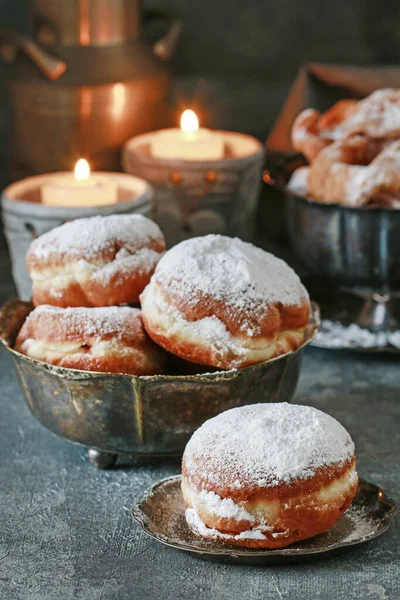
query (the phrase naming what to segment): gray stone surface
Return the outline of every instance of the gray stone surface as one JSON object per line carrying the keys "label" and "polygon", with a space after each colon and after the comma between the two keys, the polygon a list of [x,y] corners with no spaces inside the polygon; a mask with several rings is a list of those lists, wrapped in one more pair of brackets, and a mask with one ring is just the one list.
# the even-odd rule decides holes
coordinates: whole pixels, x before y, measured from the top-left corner
{"label": "gray stone surface", "polygon": [[[382,538],[344,555],[310,564],[275,567],[246,567],[209,563],[163,546],[146,536],[130,518],[130,509],[146,488],[159,479],[179,472],[179,462],[141,464],[125,459],[118,469],[106,472],[97,470],[89,464],[85,450],[54,436],[41,427],[28,412],[9,354],[1,348],[0,355],[0,589],[0,600],[155,600],[161,597],[165,600],[270,600],[397,600],[400,596],[399,568],[400,558],[398,519]],[[359,475],[382,486],[396,501],[400,502],[400,472],[398,456],[400,451],[400,382],[397,357],[375,357],[308,349],[296,398],[298,402],[315,406],[337,417],[353,435],[356,444]],[[4,300],[12,291],[7,269],[7,262],[0,250],[0,300]]]}
{"label": "gray stone surface", "polygon": [[[3,350],[0,356],[0,379],[2,392],[0,404],[0,450],[2,458],[0,466],[0,599],[5,600],[103,599],[150,600],[207,599],[226,600],[245,599],[346,600],[358,599],[395,600],[400,597],[399,568],[398,522],[381,538],[350,553],[312,564],[269,568],[232,566],[208,563],[160,545],[145,535],[131,519],[129,510],[145,489],[158,479],[178,472],[179,465],[171,463],[136,466],[126,464],[117,470],[106,472],[97,470],[89,464],[84,450],[57,438],[43,429],[28,412],[9,357]],[[308,351],[296,401],[317,406],[340,419],[354,437],[358,454],[358,466],[360,475],[380,484],[398,501],[400,497],[399,464],[400,436],[398,361],[392,358],[359,357],[314,350]]]}

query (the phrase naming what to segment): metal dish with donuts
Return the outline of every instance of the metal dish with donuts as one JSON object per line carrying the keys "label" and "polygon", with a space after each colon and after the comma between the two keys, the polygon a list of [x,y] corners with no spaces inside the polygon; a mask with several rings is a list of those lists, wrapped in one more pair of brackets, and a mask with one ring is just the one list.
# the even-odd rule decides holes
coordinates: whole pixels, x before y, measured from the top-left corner
{"label": "metal dish with donuts", "polygon": [[297,385],[303,351],[316,336],[319,325],[319,309],[314,303],[309,324],[305,332],[304,342],[294,351],[249,367],[224,371],[216,371],[206,367],[197,373],[182,374],[177,363],[168,365],[168,375],[136,376],[112,373],[90,372],[47,364],[19,353],[13,347],[22,324],[33,307],[28,303],[16,300],[8,302],[0,311],[0,340],[13,359],[27,403],[33,415],[51,432],[89,448],[89,457],[92,463],[101,468],[112,467],[119,454],[154,455],[180,455],[192,433],[206,420],[230,408],[252,403],[290,401]]}
{"label": "metal dish with donuts", "polygon": [[[288,189],[287,184],[294,170],[306,163],[305,158],[299,154],[275,155],[268,156],[264,180],[285,196],[285,215],[289,240],[296,256],[303,264],[310,278],[307,284],[310,293],[321,305],[323,319],[336,320],[346,326],[355,324],[372,332],[393,332],[400,329],[400,211],[393,208],[384,207],[356,208],[333,203],[327,204],[301,196]],[[396,347],[388,345],[368,349],[396,351]]]}
{"label": "metal dish with donuts", "polygon": [[[363,100],[341,100],[323,114],[311,108],[303,111],[295,120],[292,130],[292,143],[295,150],[301,154],[270,156],[268,169],[263,179],[282,191],[286,198],[286,220],[289,238],[297,257],[302,261],[310,276],[317,280],[318,288],[314,295],[321,302],[323,311],[322,336],[326,319],[344,331],[343,347],[359,349],[399,351],[400,347],[400,306],[397,299],[400,293],[400,175],[400,89],[380,89]],[[345,329],[350,327],[360,327],[358,344]],[[313,291],[313,283],[309,282],[308,287]],[[322,297],[328,295],[328,302]]]}

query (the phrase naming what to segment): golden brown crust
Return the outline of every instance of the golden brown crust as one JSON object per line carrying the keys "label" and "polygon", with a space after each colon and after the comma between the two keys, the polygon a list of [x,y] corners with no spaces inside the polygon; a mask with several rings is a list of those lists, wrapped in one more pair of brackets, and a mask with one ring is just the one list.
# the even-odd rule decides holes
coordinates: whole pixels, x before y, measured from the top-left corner
{"label": "golden brown crust", "polygon": [[336,142],[321,151],[310,167],[308,178],[308,184],[310,195],[316,200],[329,203],[337,203],[352,206],[363,206],[373,201],[379,204],[381,197],[386,204],[389,194],[394,199],[399,197],[400,187],[400,141],[385,143],[370,140],[363,136],[355,135],[344,140]]}
{"label": "golden brown crust", "polygon": [[223,354],[217,353],[205,342],[194,342],[179,335],[162,334],[157,332],[152,323],[143,314],[143,320],[146,331],[154,342],[169,352],[185,360],[201,365],[211,366],[217,368],[227,370],[234,368],[242,368],[260,363],[263,360],[268,360],[290,352],[297,349],[304,339],[304,331],[300,330],[297,332],[283,332],[278,340],[270,340],[263,338],[258,338],[268,349],[265,354],[264,358],[260,360],[259,355],[253,354],[249,351],[246,355],[242,357],[238,356],[234,351],[226,350]]}
{"label": "golden brown crust", "polygon": [[215,317],[224,323],[227,331],[233,335],[241,335],[246,327],[258,332],[251,337],[256,340],[261,338],[274,339],[281,330],[300,329],[307,326],[310,316],[310,305],[308,298],[304,297],[302,304],[297,306],[284,304],[280,302],[259,304],[251,315],[245,305],[242,309],[230,306],[225,302],[205,293],[193,292],[191,302],[177,295],[171,294],[167,288],[159,289],[165,302],[185,315],[185,319],[190,322],[195,322],[208,317]]}
{"label": "golden brown crust", "polygon": [[340,125],[350,117],[355,111],[359,103],[357,100],[349,99],[344,99],[337,102],[329,109],[324,113],[320,114],[318,122],[318,128],[320,133],[327,136],[327,130],[331,130]]}
{"label": "golden brown crust", "polygon": [[294,148],[305,156],[310,164],[309,169],[295,172],[288,184],[288,189],[297,195],[326,203],[335,203],[353,207],[371,206],[393,208],[400,208],[400,149],[399,144],[400,128],[398,116],[400,104],[400,89],[378,89],[362,101],[348,100],[341,100],[323,114],[313,109],[308,109],[300,113],[293,124],[292,133],[292,143]]}
{"label": "golden brown crust", "polygon": [[223,369],[239,368],[259,363],[296,349],[303,343],[305,330],[310,318],[310,301],[306,290],[293,270],[283,261],[259,248],[235,238],[216,235],[209,235],[187,240],[170,249],[160,261],[150,282],[140,297],[145,327],[151,337],[164,348],[186,360]]}
{"label": "golden brown crust", "polygon": [[320,137],[319,126],[320,113],[313,109],[307,109],[298,115],[292,127],[292,144],[294,149],[305,156],[307,160],[311,163],[321,150],[327,146],[331,141]]}
{"label": "golden brown crust", "polygon": [[236,490],[231,487],[223,486],[210,482],[207,478],[202,476],[202,473],[206,472],[207,464],[207,459],[205,459],[203,464],[198,464],[196,469],[189,472],[184,458],[182,465],[182,476],[198,491],[204,489],[218,494],[221,498],[230,497],[235,502],[241,502],[246,500],[250,497],[255,500],[264,500],[284,502],[290,497],[310,494],[335,480],[339,479],[351,469],[355,469],[355,455],[352,459],[344,463],[326,466],[316,469],[312,477],[305,479],[298,478],[288,483],[281,482],[279,485],[273,486],[268,485],[262,486],[255,486],[246,485]]}
{"label": "golden brown crust", "polygon": [[60,288],[52,288],[48,281],[39,284],[35,282],[33,286],[32,299],[34,306],[38,306],[46,304],[64,308],[73,307],[116,306],[126,304],[138,304],[140,294],[150,281],[154,267],[141,272],[132,272],[127,275],[124,270],[117,271],[108,279],[106,284],[100,283],[89,277],[83,282],[79,283],[75,280]]}
{"label": "golden brown crust", "polygon": [[[299,507],[290,511],[290,514],[285,515],[285,520],[280,529],[271,532],[267,531],[263,532],[264,539],[259,539],[245,538],[237,539],[237,535],[234,530],[228,539],[217,536],[209,536],[223,543],[248,548],[273,549],[277,549],[286,547],[295,543],[329,531],[342,515],[349,507],[356,492],[357,488],[357,483],[339,508],[335,503],[321,507]],[[229,526],[225,531],[229,533]]]}
{"label": "golden brown crust", "polygon": [[40,306],[30,314],[22,327],[16,340],[15,349],[23,354],[41,361],[67,368],[115,373],[125,373],[135,375],[149,375],[162,373],[164,366],[164,352],[154,344],[147,335],[142,324],[141,313],[138,309],[122,307],[82,308],[69,308],[65,309],[48,306]]}
{"label": "golden brown crust", "polygon": [[109,217],[94,217],[90,219],[80,219],[57,228],[34,240],[27,253],[26,263],[33,282],[33,302],[35,306],[46,304],[63,307],[81,306],[85,307],[108,306],[137,303],[141,292],[148,283],[158,261],[165,249],[165,242],[162,234],[157,225],[141,215],[113,215]]}
{"label": "golden brown crust", "polygon": [[[246,487],[235,493],[218,488],[211,489],[208,480],[201,480],[208,486],[203,488],[194,485],[192,477],[188,479],[183,466],[182,490],[186,507],[192,510],[203,524],[200,530],[188,520],[189,525],[199,534],[232,545],[251,548],[281,548],[324,532],[328,531],[349,507],[356,492],[358,484],[355,472],[355,458],[350,462],[345,465],[338,465],[318,470],[314,476],[305,481],[297,480],[289,486],[278,485],[273,488],[262,488],[255,490]],[[230,498],[239,507],[247,511],[250,519],[219,516],[209,509],[198,494],[203,489],[216,493],[221,498]],[[261,534],[261,540],[252,535],[255,526]],[[268,525],[262,525],[263,518]]]}
{"label": "golden brown crust", "polygon": [[[295,350],[304,340],[304,330],[310,319],[310,305],[307,297],[300,306],[286,306],[280,303],[257,310],[257,314],[250,314],[245,310],[234,310],[222,301],[203,294],[194,302],[184,302],[182,298],[172,296],[166,288],[161,289],[156,282],[152,282],[141,296],[144,326],[153,341],[168,351],[188,361],[223,369],[240,368],[252,365]],[[224,325],[229,342],[217,349],[197,327],[198,323],[207,318],[217,319]],[[168,305],[168,310],[164,313],[159,311],[153,297],[154,288],[162,299],[161,306]],[[181,327],[176,327],[179,320],[168,314],[177,312],[184,321]],[[244,332],[246,326],[258,332],[249,336]],[[175,329],[170,328],[170,319]]]}
{"label": "golden brown crust", "polygon": [[247,547],[283,547],[293,542],[310,537],[329,529],[349,505],[357,489],[357,479],[354,444],[345,428],[329,415],[308,406],[269,402],[261,404],[248,405],[226,411],[204,423],[193,435],[186,446],[182,462],[182,492],[186,508],[186,519],[190,527],[204,537],[209,537],[225,542]]}
{"label": "golden brown crust", "polygon": [[374,139],[383,141],[398,137],[399,133],[395,113],[400,101],[400,90],[384,89],[375,92],[363,100],[359,101],[348,99],[340,100],[324,113],[311,108],[303,111],[295,119],[292,129],[292,144],[295,150],[302,153],[311,164],[322,150],[327,146],[336,141],[340,141],[355,134],[362,134],[370,140]]}

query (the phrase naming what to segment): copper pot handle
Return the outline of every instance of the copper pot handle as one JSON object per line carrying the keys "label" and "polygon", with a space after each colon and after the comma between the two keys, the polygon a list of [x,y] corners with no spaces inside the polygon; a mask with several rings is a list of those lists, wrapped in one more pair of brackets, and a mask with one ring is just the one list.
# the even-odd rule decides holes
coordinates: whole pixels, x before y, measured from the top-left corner
{"label": "copper pot handle", "polygon": [[7,62],[12,62],[15,60],[18,50],[23,50],[25,53],[36,65],[47,78],[54,81],[63,75],[67,69],[67,65],[65,61],[49,53],[33,40],[29,37],[11,30],[0,28],[0,53],[3,59]]}
{"label": "copper pot handle", "polygon": [[153,44],[153,52],[156,56],[165,61],[168,61],[173,55],[181,34],[183,26],[180,20],[166,15],[157,11],[146,11],[144,14],[144,20],[149,22],[155,20],[165,21],[169,24],[168,29],[164,35]]}

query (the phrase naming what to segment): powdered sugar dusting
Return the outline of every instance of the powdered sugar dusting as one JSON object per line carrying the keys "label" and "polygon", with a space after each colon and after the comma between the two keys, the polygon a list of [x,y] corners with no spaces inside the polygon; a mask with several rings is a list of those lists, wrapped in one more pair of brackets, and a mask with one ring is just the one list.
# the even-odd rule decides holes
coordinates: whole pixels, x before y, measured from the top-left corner
{"label": "powdered sugar dusting", "polygon": [[361,205],[370,202],[380,204],[380,196],[384,195],[382,204],[396,204],[400,187],[400,140],[389,142],[367,167],[359,167],[353,166],[349,167],[349,179],[347,187],[347,199],[349,204],[353,206]]}
{"label": "powdered sugar dusting", "polygon": [[167,252],[158,264],[154,276],[156,281],[168,286],[169,291],[191,304],[199,302],[199,295],[209,295],[237,309],[256,310],[262,305],[265,309],[265,304],[280,303],[293,306],[300,306],[308,296],[307,292],[294,271],[283,261],[275,256],[237,238],[231,238],[219,235],[207,235],[207,236],[185,240]]}
{"label": "powdered sugar dusting", "polygon": [[[324,536],[324,543],[327,547],[337,544],[350,543],[356,541],[362,541],[372,535],[375,535],[377,526],[376,520],[371,515],[370,510],[366,507],[360,506],[353,503],[342,518],[340,525],[336,525],[330,530],[322,535]],[[256,539],[263,540],[267,538],[263,532],[269,532],[270,528],[264,524],[247,530],[235,535],[224,533],[214,528],[208,527],[201,519],[195,509],[191,508],[187,508],[185,512],[186,521],[193,530],[204,538],[232,540],[249,539]],[[274,538],[284,537],[286,532],[269,534]],[[321,535],[317,538],[321,540]],[[317,539],[315,537],[311,542]]]}
{"label": "powdered sugar dusting", "polygon": [[316,338],[315,343],[319,347],[336,349],[375,348],[383,348],[389,346],[400,349],[400,331],[388,332],[383,331],[379,332],[374,332],[361,327],[356,324],[344,325],[337,321],[332,321],[324,318],[321,322],[321,326]]}
{"label": "powdered sugar dusting", "polygon": [[[115,339],[121,339],[131,337],[139,341],[145,338],[144,332],[141,319],[141,310],[129,307],[105,307],[83,308],[79,307],[67,308],[63,308],[47,305],[41,305],[34,309],[27,318],[26,325],[30,319],[34,319],[41,314],[53,315],[60,320],[60,324],[63,329],[63,337],[68,338],[69,331],[75,336],[80,336],[85,339],[107,336],[111,336]],[[57,331],[56,322],[52,334],[56,335]]]}
{"label": "powdered sugar dusting", "polygon": [[354,540],[359,540],[374,533],[376,527],[376,523],[372,517],[370,511],[367,507],[352,505],[347,513],[349,523],[352,525],[349,531],[342,541],[345,542],[350,542]]}
{"label": "powdered sugar dusting", "polygon": [[310,168],[308,167],[298,167],[293,173],[288,183],[287,188],[290,192],[303,197],[307,197],[309,194],[308,179]]}
{"label": "powdered sugar dusting", "polygon": [[270,487],[284,483],[288,484],[296,478],[305,479],[312,477],[317,468],[336,463],[342,464],[352,459],[354,452],[354,445],[348,433],[340,423],[330,416],[314,408],[284,403],[270,403],[245,406],[229,410],[208,421],[194,433],[186,447],[184,455],[184,464],[190,478],[200,469],[203,477],[209,480],[213,487],[220,485],[230,490],[233,483],[236,490],[238,480],[242,486],[265,486]]}
{"label": "powdered sugar dusting", "polygon": [[83,256],[88,259],[95,257],[105,249],[117,247],[117,253],[120,247],[124,247],[131,254],[152,240],[162,238],[162,234],[157,224],[142,215],[122,214],[124,215],[112,215],[105,217],[98,216],[74,220],[57,227],[42,235],[31,243],[29,253],[40,259],[50,259],[52,255],[67,254],[73,256]]}
{"label": "powdered sugar dusting", "polygon": [[[255,540],[265,540],[266,537],[260,528],[254,528],[247,530],[235,535],[224,533],[214,528],[209,528],[200,518],[196,511],[192,508],[188,508],[185,513],[186,519],[189,526],[200,535],[206,538],[218,538],[228,540],[254,539]],[[267,529],[263,526],[263,530]]]}
{"label": "powdered sugar dusting", "polygon": [[191,338],[195,338],[199,341],[205,339],[216,355],[222,355],[227,352],[231,352],[238,356],[245,356],[248,350],[241,342],[240,338],[234,338],[228,331],[224,323],[214,315],[192,322],[187,321],[181,313],[171,305],[164,300],[162,294],[156,292],[154,285],[149,285],[141,296],[142,306],[145,314],[153,314],[157,309],[157,319],[163,322],[172,336],[184,329]]}
{"label": "powdered sugar dusting", "polygon": [[338,125],[320,130],[320,134],[324,139],[333,140],[339,140],[354,134],[360,133],[374,139],[393,138],[398,137],[400,130],[400,90],[396,89],[387,88],[377,90],[364,99],[359,101],[350,112],[346,119],[346,113],[343,114],[343,118]]}
{"label": "powdered sugar dusting", "polygon": [[203,504],[204,503],[207,508],[208,512],[215,515],[223,518],[234,519],[237,521],[249,521],[251,524],[256,518],[244,508],[236,503],[230,498],[222,498],[213,491],[202,490],[199,494],[199,498]]}
{"label": "powdered sugar dusting", "polygon": [[343,128],[347,134],[351,134],[360,132],[365,133],[370,137],[374,138],[395,137],[400,133],[400,90],[394,89],[379,89],[363,100],[359,102],[357,107],[348,120],[344,122]]}
{"label": "powdered sugar dusting", "polygon": [[231,367],[238,368],[244,365],[248,361],[261,362],[279,354],[292,351],[294,342],[296,349],[306,341],[304,330],[300,330],[288,336],[287,332],[279,333],[274,340],[257,339],[254,335],[257,331],[257,325],[247,321],[244,325],[245,336],[233,335],[227,328],[224,322],[214,315],[193,321],[188,321],[183,314],[172,305],[167,303],[154,280],[141,295],[142,310],[151,323],[156,323],[159,331],[165,332],[173,338],[182,336],[193,344],[202,345],[206,343],[213,356],[213,364],[223,366],[226,362],[226,355],[230,356],[229,363]]}
{"label": "powdered sugar dusting", "polygon": [[133,273],[151,273],[155,267],[160,258],[161,254],[149,248],[145,247],[132,254],[124,247],[119,250],[112,262],[101,265],[93,265],[85,260],[80,260],[78,264],[78,272],[80,268],[86,273],[88,269],[92,271],[91,277],[92,281],[106,286],[111,283],[114,277],[124,278],[122,277],[130,278]]}

